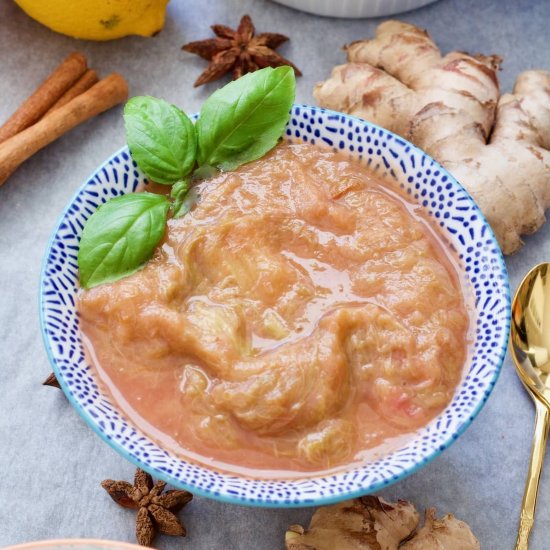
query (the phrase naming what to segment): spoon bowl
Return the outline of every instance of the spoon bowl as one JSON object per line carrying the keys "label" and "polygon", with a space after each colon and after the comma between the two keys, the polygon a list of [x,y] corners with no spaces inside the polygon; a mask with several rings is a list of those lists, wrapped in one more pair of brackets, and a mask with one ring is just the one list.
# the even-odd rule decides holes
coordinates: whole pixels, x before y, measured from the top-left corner
{"label": "spoon bowl", "polygon": [[525,277],[519,286],[512,304],[511,345],[511,351],[516,368],[523,383],[550,407],[550,263],[543,263],[534,267]]}
{"label": "spoon bowl", "polygon": [[520,284],[512,302],[512,317],[510,337],[510,347],[512,358],[521,381],[534,401],[536,409],[536,417],[531,459],[523,501],[516,550],[527,550],[529,534],[533,525],[539,483],[550,426],[550,263],[543,263],[536,266],[528,273]]}

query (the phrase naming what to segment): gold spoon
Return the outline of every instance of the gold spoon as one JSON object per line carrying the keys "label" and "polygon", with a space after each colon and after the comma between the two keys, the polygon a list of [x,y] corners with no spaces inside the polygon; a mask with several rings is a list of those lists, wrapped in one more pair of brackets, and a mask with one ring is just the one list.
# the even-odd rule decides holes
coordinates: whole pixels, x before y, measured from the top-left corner
{"label": "gold spoon", "polygon": [[544,263],[536,266],[527,274],[519,286],[512,303],[512,317],[510,346],[512,358],[521,381],[534,401],[536,409],[536,416],[531,458],[522,505],[516,550],[528,550],[528,539],[534,520],[538,488],[550,425],[550,263]]}

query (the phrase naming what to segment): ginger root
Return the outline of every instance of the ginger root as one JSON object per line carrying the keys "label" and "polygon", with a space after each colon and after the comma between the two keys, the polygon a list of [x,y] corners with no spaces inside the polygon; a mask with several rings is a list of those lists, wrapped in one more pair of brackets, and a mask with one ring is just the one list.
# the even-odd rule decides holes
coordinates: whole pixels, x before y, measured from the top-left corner
{"label": "ginger root", "polygon": [[386,21],[378,26],[375,39],[358,41],[346,46],[348,63],[335,67],[330,78],[314,87],[314,96],[321,106],[355,115],[385,127],[413,142],[446,167],[474,198],[491,225],[504,252],[512,253],[522,245],[520,235],[535,232],[545,221],[545,211],[550,205],[550,73],[540,70],[525,71],[518,76],[512,93],[500,96],[497,73],[501,60],[496,56],[470,55],[460,52],[451,52],[444,56],[426,32],[410,24],[397,21]]}
{"label": "ginger root", "polygon": [[425,513],[425,521],[424,525],[413,538],[403,544],[399,550],[426,550],[433,549],[456,550],[480,549],[479,541],[475,537],[467,524],[455,518],[452,514],[448,514],[439,520],[436,517],[436,512],[434,508],[428,508]]}
{"label": "ginger root", "polygon": [[378,497],[366,496],[318,509],[313,516],[307,531],[298,525],[291,526],[285,536],[287,550],[325,550],[397,549],[401,541],[410,536],[418,524],[419,515],[414,506],[407,501],[399,501],[395,504],[391,504]]}
{"label": "ginger root", "polygon": [[307,530],[299,525],[291,525],[285,536],[286,550],[459,550],[480,550],[480,545],[468,525],[449,514],[440,520],[436,519],[435,509],[431,508],[426,511],[424,526],[416,532],[419,521],[419,514],[411,503],[400,500],[395,504],[391,504],[378,497],[366,496],[318,509],[313,516]]}

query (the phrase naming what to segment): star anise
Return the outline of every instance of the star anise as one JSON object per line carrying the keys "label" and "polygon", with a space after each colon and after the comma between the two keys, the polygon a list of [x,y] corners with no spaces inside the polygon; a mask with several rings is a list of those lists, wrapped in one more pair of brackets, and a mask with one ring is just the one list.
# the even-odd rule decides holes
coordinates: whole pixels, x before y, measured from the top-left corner
{"label": "star anise", "polygon": [[58,380],[53,372],[43,381],[42,385],[54,387],[60,389],[61,389],[61,387]]}
{"label": "star anise", "polygon": [[133,485],[125,481],[104,480],[101,485],[116,503],[126,508],[137,509],[136,528],[136,534],[137,542],[143,546],[151,546],[156,532],[174,536],[186,536],[186,529],[175,514],[193,499],[193,495],[187,491],[181,490],[169,490],[162,494],[167,483],[159,480],[155,484],[149,474],[138,468],[136,471]]}
{"label": "star anise", "polygon": [[291,62],[273,50],[289,39],[285,36],[277,33],[262,33],[255,36],[255,28],[249,15],[244,15],[241,19],[238,29],[234,30],[226,26],[217,24],[210,26],[217,37],[188,43],[181,47],[184,51],[196,54],[210,62],[207,68],[199,77],[194,84],[195,87],[216,80],[231,70],[234,80],[247,73],[266,67],[276,67],[286,65],[293,67],[296,75],[301,76],[302,72]]}

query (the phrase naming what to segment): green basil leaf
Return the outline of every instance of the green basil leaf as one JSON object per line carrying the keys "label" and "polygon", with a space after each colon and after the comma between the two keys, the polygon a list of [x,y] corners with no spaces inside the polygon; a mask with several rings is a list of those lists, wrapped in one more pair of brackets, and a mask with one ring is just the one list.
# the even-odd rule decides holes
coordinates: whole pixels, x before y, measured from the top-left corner
{"label": "green basil leaf", "polygon": [[178,218],[186,214],[190,209],[194,201],[188,199],[190,192],[190,178],[175,183],[171,190],[171,198],[173,199],[172,208],[174,218]]}
{"label": "green basil leaf", "polygon": [[248,74],[214,92],[203,105],[196,127],[198,138],[198,165],[210,165],[229,171],[243,164],[261,157],[276,145],[284,130],[295,95],[295,78],[294,71],[289,65],[274,69],[269,67]]}
{"label": "green basil leaf", "polygon": [[194,168],[196,156],[197,138],[194,125],[184,112],[177,107],[163,100],[147,96],[139,96],[131,99],[127,102],[124,111],[124,118],[128,145],[133,158],[141,170],[153,181],[164,184],[172,184],[187,177]]}
{"label": "green basil leaf", "polygon": [[155,248],[164,234],[169,201],[165,196],[148,193],[133,193],[114,198],[99,207],[87,221],[81,237],[78,255],[78,263],[81,287],[90,288],[103,283],[115,281],[136,271],[151,258]]}

